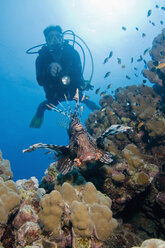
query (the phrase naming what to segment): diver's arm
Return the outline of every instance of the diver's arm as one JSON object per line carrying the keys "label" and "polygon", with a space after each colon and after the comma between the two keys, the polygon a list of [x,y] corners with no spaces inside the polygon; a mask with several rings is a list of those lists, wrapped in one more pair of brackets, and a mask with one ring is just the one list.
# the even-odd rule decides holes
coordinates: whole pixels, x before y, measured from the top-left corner
{"label": "diver's arm", "polygon": [[47,67],[43,61],[40,57],[39,55],[36,60],[35,67],[36,65],[36,77],[37,81],[40,86],[44,86],[45,85],[47,80],[46,81],[47,75],[47,70],[46,66]]}

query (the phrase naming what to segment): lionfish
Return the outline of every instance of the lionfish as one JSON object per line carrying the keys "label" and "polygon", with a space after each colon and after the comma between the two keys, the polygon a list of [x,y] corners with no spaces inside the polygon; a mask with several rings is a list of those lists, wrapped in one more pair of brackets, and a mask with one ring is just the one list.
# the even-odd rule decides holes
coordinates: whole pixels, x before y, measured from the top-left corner
{"label": "lionfish", "polygon": [[[83,125],[80,121],[82,114],[83,110],[83,106],[81,106],[81,113],[80,110],[79,92],[77,88],[76,94],[72,100],[76,100],[76,105],[74,111],[72,111],[65,95],[65,99],[68,107],[67,109],[59,102],[62,109],[58,108],[52,104],[49,104],[48,107],[55,111],[60,113],[68,117],[70,121],[68,132],[69,137],[70,141],[69,145],[65,146],[49,144],[45,144],[41,143],[34,144],[27,149],[23,150],[23,152],[30,152],[35,150],[39,148],[43,149],[47,149],[54,153],[56,160],[53,164],[55,165],[58,172],[64,175],[69,172],[73,170],[74,166],[80,167],[85,164],[89,163],[93,163],[97,162],[102,165],[106,164],[108,165],[113,162],[113,155],[109,152],[103,150],[103,142],[105,137],[129,130],[132,130],[132,128],[121,125],[112,125],[101,135],[95,139],[91,136]],[[84,94],[80,102],[84,100],[85,96]]]}

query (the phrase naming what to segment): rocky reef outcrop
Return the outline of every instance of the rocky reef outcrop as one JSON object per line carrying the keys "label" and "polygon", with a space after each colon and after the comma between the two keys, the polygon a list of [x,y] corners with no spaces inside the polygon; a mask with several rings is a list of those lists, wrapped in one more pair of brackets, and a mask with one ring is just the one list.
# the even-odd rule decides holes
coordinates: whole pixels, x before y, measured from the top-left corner
{"label": "rocky reef outcrop", "polygon": [[156,37],[155,37],[152,43],[152,47],[149,53],[152,59],[153,60],[148,61],[147,66],[148,64],[148,69],[143,70],[143,75],[153,84],[154,84],[153,88],[161,97],[161,106],[163,111],[165,112],[165,66],[161,66],[160,69],[158,66],[165,63],[165,28],[161,31],[163,32]]}

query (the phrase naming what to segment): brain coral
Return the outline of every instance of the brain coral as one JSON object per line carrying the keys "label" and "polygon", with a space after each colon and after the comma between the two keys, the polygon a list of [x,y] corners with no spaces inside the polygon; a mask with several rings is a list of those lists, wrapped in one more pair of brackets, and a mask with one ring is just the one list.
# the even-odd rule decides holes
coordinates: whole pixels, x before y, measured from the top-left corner
{"label": "brain coral", "polygon": [[3,159],[2,157],[2,153],[0,149],[0,178],[1,176],[4,180],[5,181],[13,178],[13,173],[12,173],[9,160]]}
{"label": "brain coral", "polygon": [[5,225],[8,219],[8,215],[9,215],[11,210],[18,206],[20,202],[20,199],[17,193],[16,187],[13,181],[9,180],[9,181],[4,182],[2,178],[0,178],[0,223]]}
{"label": "brain coral", "polygon": [[141,247],[148,248],[165,248],[165,241],[158,239],[147,239],[149,240],[145,240],[140,247],[135,246],[137,247],[131,247],[134,248],[143,248]]}
{"label": "brain coral", "polygon": [[46,231],[51,231],[57,239],[62,233],[62,228],[65,224],[66,227],[71,222],[73,229],[73,235],[76,237],[90,237],[93,235],[98,239],[102,241],[106,240],[117,225],[116,220],[112,218],[112,211],[110,210],[111,204],[111,200],[96,189],[92,183],[88,183],[84,185],[73,187],[68,183],[64,183],[60,188],[58,185],[58,191],[56,190],[52,191],[49,195],[44,196],[40,203],[41,209],[39,215],[41,223]]}

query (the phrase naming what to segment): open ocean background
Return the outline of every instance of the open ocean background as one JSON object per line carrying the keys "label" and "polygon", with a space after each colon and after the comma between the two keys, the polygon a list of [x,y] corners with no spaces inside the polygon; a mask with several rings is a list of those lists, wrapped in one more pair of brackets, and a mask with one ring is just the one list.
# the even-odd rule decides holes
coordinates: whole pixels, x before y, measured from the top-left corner
{"label": "open ocean background", "polygon": [[[165,5],[165,0],[65,0],[1,0],[0,3],[0,110],[0,148],[3,154],[3,158],[10,160],[11,166],[14,176],[14,180],[36,176],[39,180],[44,176],[44,172],[52,161],[49,157],[43,150],[23,154],[22,150],[29,147],[32,144],[40,142],[45,143],[63,145],[68,144],[68,138],[66,130],[62,126],[66,124],[63,116],[52,111],[46,111],[44,123],[40,129],[30,129],[29,125],[39,103],[45,99],[43,89],[38,84],[35,78],[35,60],[37,55],[30,55],[26,54],[26,49],[46,42],[44,41],[43,30],[50,25],[60,25],[64,31],[70,29],[72,30],[86,42],[93,56],[94,64],[94,75],[91,84],[95,86],[94,91],[86,92],[90,99],[98,103],[101,96],[95,94],[95,90],[101,86],[100,92],[105,90],[108,84],[113,84],[108,93],[119,87],[123,87],[134,84],[138,85],[142,83],[143,77],[141,71],[144,67],[144,63],[136,61],[146,48],[151,48],[153,39],[161,32],[165,25],[160,24],[160,20],[165,22],[165,11],[160,8]],[[83,46],[86,56],[85,78],[89,78],[91,71],[91,63],[89,55],[85,47]],[[90,112],[85,106],[83,114],[82,121],[84,123]],[[113,51],[113,57],[103,66],[104,59],[108,56],[110,51]],[[117,62],[117,58],[121,58],[122,64],[127,67],[123,70]],[[104,76],[107,71],[111,72],[111,76],[104,80]],[[143,57],[147,61],[151,59],[148,53]],[[139,77],[135,77],[134,67],[138,67],[137,76]],[[152,10],[151,16],[147,17],[148,9]],[[148,21],[155,22],[155,27]],[[126,79],[126,75],[130,76],[130,80]],[[131,64],[131,57],[135,59]],[[126,27],[125,32],[121,27]],[[139,27],[139,32],[134,28]],[[147,35],[143,38],[142,33]],[[148,82],[148,86],[153,86]],[[158,4],[159,8],[154,7]]]}

